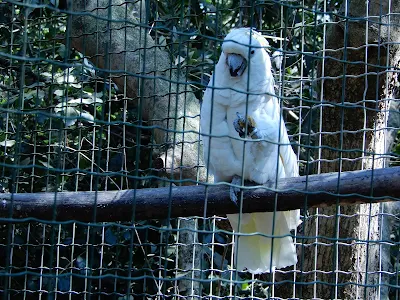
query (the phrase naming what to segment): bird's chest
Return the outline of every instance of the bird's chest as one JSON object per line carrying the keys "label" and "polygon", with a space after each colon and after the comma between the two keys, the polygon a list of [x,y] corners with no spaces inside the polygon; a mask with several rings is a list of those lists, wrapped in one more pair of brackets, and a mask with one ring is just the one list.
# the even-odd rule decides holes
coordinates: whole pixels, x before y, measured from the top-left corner
{"label": "bird's chest", "polygon": [[[272,170],[268,163],[269,157],[275,157],[275,162],[271,167],[276,168],[276,156],[271,156],[272,152],[271,146],[265,147],[265,143],[248,139],[240,138],[239,134],[235,129],[233,123],[237,117],[237,113],[250,115],[254,120],[259,129],[264,129],[265,125],[265,119],[269,117],[265,113],[266,109],[259,102],[254,104],[250,101],[246,109],[246,104],[241,105],[229,106],[214,104],[212,116],[211,135],[210,139],[206,139],[205,148],[205,157],[209,164],[209,168],[218,179],[224,181],[229,181],[232,176],[243,174],[244,178],[257,182],[262,183],[268,179],[265,174],[267,169]],[[254,177],[256,175],[263,178]]]}

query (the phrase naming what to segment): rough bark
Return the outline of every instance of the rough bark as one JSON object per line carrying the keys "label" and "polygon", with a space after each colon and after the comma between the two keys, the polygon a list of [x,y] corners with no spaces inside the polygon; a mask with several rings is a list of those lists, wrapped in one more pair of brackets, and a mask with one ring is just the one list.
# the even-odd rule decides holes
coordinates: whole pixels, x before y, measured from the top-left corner
{"label": "rough bark", "polygon": [[127,2],[120,0],[115,1],[101,0],[79,0],[73,2],[72,10],[83,14],[73,15],[71,25],[71,45],[87,57],[99,68],[111,70],[110,74],[121,90],[126,90],[126,97],[141,107],[142,118],[152,125],[159,126],[154,131],[154,139],[155,143],[167,149],[166,153],[161,153],[155,163],[157,168],[165,168],[166,172],[176,178],[195,179],[205,180],[205,169],[203,164],[199,140],[199,119],[200,105],[186,81],[185,77],[171,62],[168,52],[154,41],[150,34],[150,30],[146,16],[148,1],[137,1]]}
{"label": "rough bark", "polygon": [[[390,153],[392,150],[396,140],[397,134],[400,129],[400,91],[398,86],[399,80],[397,72],[391,72],[385,92],[386,98],[390,100],[389,104],[388,129],[385,139],[385,150]],[[381,211],[388,215],[382,215],[381,230],[382,228],[381,239],[389,241],[391,240],[391,235],[393,232],[398,230],[399,224],[396,220],[397,219],[389,216],[395,216],[400,214],[400,205],[397,201],[393,203],[381,203]],[[384,262],[386,262],[384,271],[393,271],[393,267],[390,262],[391,250],[391,246],[387,244],[382,246],[381,254]],[[394,66],[399,67],[400,57],[400,50],[398,46],[391,53],[391,65]],[[389,288],[387,287],[382,288],[380,293],[381,299],[387,299],[389,295]],[[390,276],[384,273],[382,280],[386,283],[390,282]]]}
{"label": "rough bark", "polygon": [[197,219],[193,218],[194,219],[181,218],[179,224],[178,229],[182,229],[179,232],[179,243],[177,252],[179,272],[183,273],[184,279],[180,280],[178,286],[180,295],[187,295],[189,300],[198,299],[202,296],[201,284],[197,280],[201,279],[201,261],[199,253],[201,253],[201,246],[198,241],[198,235],[193,233],[199,231]]}
{"label": "rough bark", "polygon": [[[379,28],[377,23],[366,23],[366,19],[354,21],[343,18],[329,28],[326,40],[325,78],[323,84],[323,100],[335,105],[323,107],[322,142],[322,157],[324,161],[321,166],[321,172],[345,171],[363,168],[382,168],[385,161],[380,155],[386,153],[385,137],[387,116],[391,91],[385,89],[387,64],[392,67],[398,66],[398,47],[391,45],[389,54],[382,43],[392,41],[394,37],[399,37],[396,26],[388,26],[389,20],[387,16],[389,1],[371,1],[368,10],[369,22],[379,21],[387,25]],[[380,299],[379,293],[387,294],[384,287],[378,288],[379,278],[376,272],[380,270],[388,270],[390,262],[387,251],[383,251],[375,241],[381,238],[382,221],[378,204],[366,204],[343,207],[319,208],[318,215],[314,214],[304,222],[305,237],[319,236],[304,241],[306,245],[302,248],[304,257],[302,268],[305,271],[315,271],[303,277],[308,282],[318,280],[317,284],[311,284],[302,288],[301,297],[307,298],[318,297],[336,297],[346,299]],[[341,13],[350,17],[365,17],[367,11],[365,1],[353,0],[343,5]],[[392,2],[392,12],[400,12],[399,4]],[[391,16],[390,24],[399,24],[398,17]],[[373,284],[373,287],[358,287],[357,284]],[[339,243],[326,238],[336,238],[343,239]],[[366,56],[369,67],[365,69],[365,60]],[[393,73],[389,73],[388,80],[392,80]],[[318,248],[310,243],[318,242]],[[344,285],[335,289],[337,283]],[[347,75],[362,75],[351,78]],[[341,134],[344,129],[351,132]],[[363,128],[369,129],[364,135]],[[380,257],[384,258],[380,266]],[[356,241],[373,241],[359,243]],[[365,271],[372,272],[367,276]],[[323,134],[327,132],[336,134]],[[324,273],[315,270],[329,272]]]}

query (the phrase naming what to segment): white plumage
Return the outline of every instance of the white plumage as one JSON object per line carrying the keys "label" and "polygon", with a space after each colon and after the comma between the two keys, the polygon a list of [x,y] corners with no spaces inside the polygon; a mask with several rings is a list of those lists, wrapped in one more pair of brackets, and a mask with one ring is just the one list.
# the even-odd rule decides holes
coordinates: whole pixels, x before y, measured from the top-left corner
{"label": "white plumage", "polygon": [[[205,92],[201,112],[201,131],[203,135],[204,153],[206,165],[214,177],[214,182],[231,182],[234,176],[244,176],[244,180],[250,180],[263,185],[268,181],[275,182],[276,176],[280,178],[298,176],[297,159],[290,145],[285,125],[281,116],[280,107],[274,92],[274,82],[271,70],[271,60],[265,48],[269,45],[263,36],[254,30],[248,28],[232,29],[223,42],[221,55],[209,84]],[[258,235],[240,237],[237,255],[237,269],[243,271],[246,267],[249,272],[256,273],[262,273],[296,264],[297,260],[296,250],[290,233],[291,229],[296,229],[300,221],[299,210],[284,212],[276,212],[274,232],[272,232],[273,213],[263,213],[241,214],[239,233],[261,233],[274,236],[273,252],[271,248],[272,239]],[[245,117],[246,111],[248,116],[252,118],[258,131],[255,137],[262,140],[253,141],[250,136],[246,136],[245,159],[243,163],[243,141],[234,125],[238,118],[237,113]],[[227,215],[234,231],[238,229],[238,215]],[[271,265],[271,251],[273,255]]]}

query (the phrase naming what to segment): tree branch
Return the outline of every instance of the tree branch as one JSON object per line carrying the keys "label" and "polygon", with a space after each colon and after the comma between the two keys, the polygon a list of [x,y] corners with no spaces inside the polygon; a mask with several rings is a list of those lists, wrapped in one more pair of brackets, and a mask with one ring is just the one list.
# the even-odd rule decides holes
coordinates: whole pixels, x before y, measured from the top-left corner
{"label": "tree branch", "polygon": [[[229,188],[226,184],[215,186],[187,186],[166,188],[114,191],[92,192],[73,192],[21,194],[1,194],[0,217],[7,217],[20,218],[32,217],[44,220],[60,220],[97,221],[131,221],[135,211],[135,220],[167,218],[170,210],[170,217],[201,216],[220,215],[239,212],[239,208],[229,199]],[[277,186],[277,194],[272,188],[256,186],[247,186],[243,193],[243,212],[256,212],[330,206],[338,204],[343,205],[362,203],[374,203],[395,200],[400,197],[400,167],[393,167],[384,169],[331,173],[282,179]],[[275,199],[278,194],[277,206],[275,210]],[[52,210],[56,211],[55,217]],[[205,200],[207,193],[207,203]],[[205,212],[205,203],[207,208]]]}

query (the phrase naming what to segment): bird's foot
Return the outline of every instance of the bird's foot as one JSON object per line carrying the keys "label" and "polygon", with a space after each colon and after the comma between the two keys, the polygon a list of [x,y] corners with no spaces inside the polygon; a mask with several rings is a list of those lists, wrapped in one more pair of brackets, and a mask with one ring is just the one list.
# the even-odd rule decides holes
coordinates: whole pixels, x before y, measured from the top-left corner
{"label": "bird's foot", "polygon": [[[230,186],[230,198],[232,202],[234,202],[238,207],[238,199],[237,195],[240,191],[240,188],[235,186]],[[235,175],[232,180],[231,183],[233,185],[241,186],[242,180],[240,176]]]}
{"label": "bird's foot", "polygon": [[238,112],[236,113],[237,117],[233,123],[235,129],[239,134],[240,138],[244,138],[246,134],[246,123],[247,123],[247,130],[247,134],[250,138],[255,139],[261,139],[261,135],[258,129],[257,129],[255,120],[250,116],[248,114],[247,118],[247,122],[246,121],[246,118]]}

